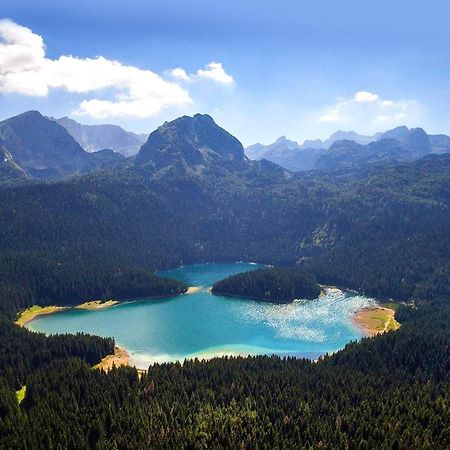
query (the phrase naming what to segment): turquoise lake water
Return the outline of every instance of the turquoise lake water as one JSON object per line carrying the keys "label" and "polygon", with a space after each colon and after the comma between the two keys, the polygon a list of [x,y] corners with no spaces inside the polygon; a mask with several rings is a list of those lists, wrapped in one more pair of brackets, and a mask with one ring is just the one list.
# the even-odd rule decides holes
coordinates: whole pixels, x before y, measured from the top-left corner
{"label": "turquoise lake water", "polygon": [[48,333],[68,333],[83,332],[104,336],[114,336],[118,345],[125,347],[131,353],[131,363],[140,368],[147,368],[150,363],[180,360],[184,358],[218,356],[225,354],[273,354],[302,356],[314,359],[323,354],[341,349],[346,343],[361,338],[364,334],[352,323],[352,316],[357,309],[376,303],[373,299],[336,289],[327,289],[326,294],[313,301],[301,300],[283,306],[249,300],[214,296],[207,289],[216,281],[237,273],[256,269],[262,266],[249,263],[230,263],[226,264],[198,264],[160,272],[162,276],[179,279],[191,286],[201,287],[198,292],[165,299],[152,299],[123,303],[107,309],[92,311],[74,309],[37,318],[28,324],[29,329]]}

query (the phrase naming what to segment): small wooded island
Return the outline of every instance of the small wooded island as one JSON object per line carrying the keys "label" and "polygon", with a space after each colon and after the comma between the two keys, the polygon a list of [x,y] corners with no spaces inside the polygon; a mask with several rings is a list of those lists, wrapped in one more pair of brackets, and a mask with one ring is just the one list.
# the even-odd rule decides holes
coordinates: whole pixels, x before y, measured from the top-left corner
{"label": "small wooded island", "polygon": [[316,298],[320,295],[321,289],[313,274],[306,272],[303,269],[296,267],[290,268],[266,268],[237,274],[215,283],[212,288],[212,293],[216,295],[241,297],[269,302],[282,304],[291,302],[296,299],[312,299]]}

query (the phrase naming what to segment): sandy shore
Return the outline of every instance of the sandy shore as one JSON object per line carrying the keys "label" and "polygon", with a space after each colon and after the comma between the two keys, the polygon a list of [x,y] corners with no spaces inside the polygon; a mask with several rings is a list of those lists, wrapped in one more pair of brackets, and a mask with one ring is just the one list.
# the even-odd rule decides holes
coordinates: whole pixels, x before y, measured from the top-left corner
{"label": "sandy shore", "polygon": [[76,306],[75,308],[79,309],[92,310],[103,309],[108,308],[115,305],[119,303],[118,301],[114,300],[100,301],[102,300],[96,300],[92,301],[89,301]]}
{"label": "sandy shore", "polygon": [[113,366],[120,367],[118,366],[129,365],[130,355],[126,350],[118,346],[115,346],[114,353],[106,356],[101,360],[99,364],[93,367],[95,368],[102,369],[106,371],[111,370]]}
{"label": "sandy shore", "polygon": [[193,294],[200,291],[203,288],[200,286],[190,286],[187,290],[185,294]]}
{"label": "sandy shore", "polygon": [[94,310],[108,308],[117,304],[118,302],[114,300],[103,301],[99,300],[95,300],[93,301],[89,301],[73,307],[61,306],[41,306],[35,305],[23,311],[19,314],[17,319],[15,323],[20,326],[24,327],[30,322],[39,316],[51,314],[59,312],[70,309],[77,309]]}
{"label": "sandy shore", "polygon": [[367,336],[374,336],[388,331],[397,330],[401,325],[396,321],[394,316],[395,312],[393,309],[377,305],[379,306],[367,307],[362,309],[355,313],[354,317],[354,321],[357,326],[364,331]]}

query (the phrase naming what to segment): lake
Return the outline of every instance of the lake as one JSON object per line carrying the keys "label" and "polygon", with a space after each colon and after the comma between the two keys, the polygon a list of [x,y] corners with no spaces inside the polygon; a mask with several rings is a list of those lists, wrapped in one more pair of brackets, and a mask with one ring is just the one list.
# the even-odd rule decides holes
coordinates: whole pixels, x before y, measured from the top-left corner
{"label": "lake", "polygon": [[229,298],[212,295],[208,289],[214,282],[234,274],[263,267],[255,263],[198,264],[160,272],[161,276],[178,279],[200,289],[196,292],[165,299],[145,299],[119,304],[108,309],[92,310],[73,309],[54,314],[38,317],[28,324],[29,329],[48,333],[67,333],[84,332],[107,337],[111,336],[131,354],[131,363],[140,368],[147,368],[150,363],[182,360],[186,358],[228,355],[270,354],[300,356],[315,359],[321,355],[341,349],[349,342],[361,338],[364,333],[353,323],[352,316],[357,309],[376,304],[374,299],[328,287],[326,294],[315,300],[300,300],[290,304],[279,305],[243,299]]}

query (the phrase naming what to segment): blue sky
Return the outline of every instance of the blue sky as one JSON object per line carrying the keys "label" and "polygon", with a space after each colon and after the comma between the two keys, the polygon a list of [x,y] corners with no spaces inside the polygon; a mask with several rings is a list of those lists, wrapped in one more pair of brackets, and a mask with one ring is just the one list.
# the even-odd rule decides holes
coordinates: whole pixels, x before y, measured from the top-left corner
{"label": "blue sky", "polygon": [[307,138],[326,137],[337,129],[350,129],[369,134],[401,124],[424,127],[428,131],[450,133],[450,26],[450,3],[444,0],[372,2],[340,0],[288,1],[205,1],[90,1],[80,0],[76,2],[3,0],[0,15],[11,22],[0,22],[0,119],[31,109],[37,109],[47,115],[58,116],[68,115],[83,123],[115,123],[133,131],[149,132],[165,121],[184,114],[207,113],[247,145],[258,141],[268,143],[283,135],[301,141]]}

